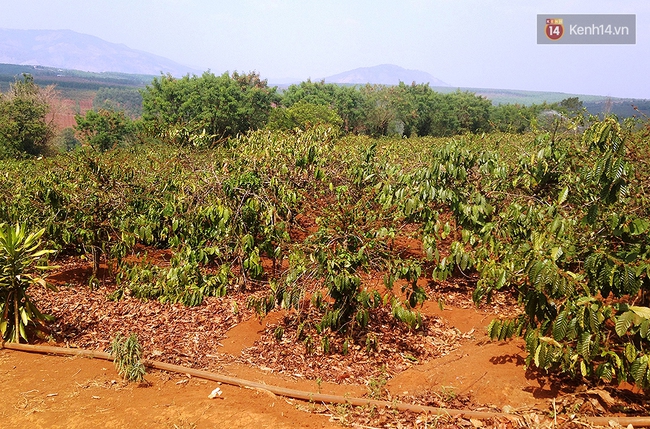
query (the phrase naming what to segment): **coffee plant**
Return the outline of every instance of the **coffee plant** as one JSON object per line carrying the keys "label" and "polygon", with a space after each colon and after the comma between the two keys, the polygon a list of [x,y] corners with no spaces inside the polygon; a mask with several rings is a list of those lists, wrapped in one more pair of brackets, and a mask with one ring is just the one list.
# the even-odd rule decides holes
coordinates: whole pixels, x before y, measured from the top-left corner
{"label": "coffee plant", "polygon": [[[118,300],[125,296],[191,305],[232,292],[250,293],[249,303],[261,316],[278,307],[288,309],[296,337],[308,351],[344,352],[353,344],[371,352],[379,347],[373,326],[383,314],[410,330],[426,329],[427,320],[418,310],[438,284],[462,278],[474,286],[473,299],[478,303],[504,290],[518,295],[522,310],[518,317],[496,319],[487,327],[492,338],[524,337],[530,366],[592,379],[630,381],[645,389],[650,387],[647,353],[650,330],[650,252],[649,149],[643,128],[612,118],[588,118],[589,127],[580,135],[575,124],[550,126],[551,132],[470,134],[452,137],[384,138],[342,134],[328,123],[301,128],[223,134],[179,117],[167,126],[162,122],[149,124],[163,141],[118,146],[105,152],[82,150],[43,159],[0,160],[0,221],[30,229],[44,229],[41,240],[61,254],[88,258],[96,272],[104,262],[120,282],[111,297]],[[5,305],[6,337],[17,338],[15,311]],[[367,274],[384,277],[384,285],[371,286],[363,280]],[[275,330],[278,339],[291,331],[285,325]],[[404,125],[414,129],[429,126],[424,122]],[[154,256],[162,253],[171,257],[162,263]]]}
{"label": "coffee plant", "polygon": [[630,129],[611,118],[592,124],[575,147],[557,147],[550,150],[562,151],[556,168],[544,168],[546,172],[555,169],[554,186],[557,197],[551,201],[552,190],[542,188],[540,193],[534,194],[547,208],[539,208],[526,234],[510,235],[512,248],[519,250],[517,257],[509,257],[510,273],[515,272],[519,292],[524,304],[524,313],[516,319],[493,321],[488,328],[491,337],[504,339],[516,334],[524,336],[528,353],[527,363],[545,370],[559,370],[574,376],[595,377],[607,381],[630,381],[645,389],[650,388],[646,349],[648,344],[647,329],[650,325],[647,292],[650,282],[649,220],[647,210],[640,205],[647,197],[640,192],[644,187],[638,178],[647,178],[647,170],[636,176],[628,154],[638,148],[625,146],[634,139]]}

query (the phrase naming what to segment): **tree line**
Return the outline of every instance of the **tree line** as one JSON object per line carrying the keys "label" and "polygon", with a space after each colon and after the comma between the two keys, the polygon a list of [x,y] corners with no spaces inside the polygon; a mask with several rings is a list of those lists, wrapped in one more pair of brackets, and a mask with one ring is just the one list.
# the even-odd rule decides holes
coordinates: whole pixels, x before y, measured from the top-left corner
{"label": "tree line", "polygon": [[[584,110],[578,100],[568,99],[559,104],[526,106],[514,105],[494,105],[484,97],[468,92],[438,93],[427,84],[369,85],[344,86],[330,83],[306,81],[281,91],[276,87],[272,87],[255,72],[244,74],[237,73],[216,75],[208,71],[199,76],[190,74],[178,79],[168,74],[157,77],[142,90],[126,89],[105,89],[98,91],[92,110],[83,115],[77,115],[75,128],[58,134],[58,150],[68,150],[81,142],[101,151],[109,149],[119,142],[151,136],[177,145],[213,146],[230,138],[256,129],[287,130],[306,129],[323,124],[338,133],[366,134],[374,137],[389,136],[411,137],[418,136],[445,136],[496,131],[521,133],[536,126],[540,113],[552,109],[563,115]],[[30,155],[46,152],[56,133],[48,120],[52,88],[40,88],[29,74],[10,85],[9,92],[0,95],[0,155],[4,157]]]}

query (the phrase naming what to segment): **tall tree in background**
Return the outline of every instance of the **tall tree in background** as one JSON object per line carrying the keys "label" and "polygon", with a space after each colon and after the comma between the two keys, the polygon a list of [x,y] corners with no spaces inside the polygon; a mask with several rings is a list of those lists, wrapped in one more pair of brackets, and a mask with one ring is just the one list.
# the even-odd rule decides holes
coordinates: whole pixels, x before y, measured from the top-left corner
{"label": "tall tree in background", "polygon": [[132,137],[135,131],[135,126],[129,117],[122,111],[118,111],[106,109],[99,109],[98,111],[90,110],[84,115],[75,115],[76,125],[74,130],[77,130],[83,143],[90,146],[96,151],[103,152],[111,149],[121,142]]}
{"label": "tall tree in background", "polygon": [[54,135],[54,130],[52,126],[47,120],[47,115],[50,109],[49,101],[53,96],[53,87],[48,87],[43,89],[35,85],[32,75],[23,75],[23,80],[14,82],[10,87],[8,92],[0,95],[0,157],[18,157],[26,155],[38,155],[44,150]]}
{"label": "tall tree in background", "polygon": [[326,106],[335,111],[342,121],[342,129],[346,132],[358,133],[366,131],[366,125],[365,121],[368,109],[367,99],[363,95],[356,86],[343,86],[331,83],[325,83],[324,81],[314,82],[308,80],[298,84],[291,85],[282,93],[282,105],[288,109],[298,103],[308,103],[311,105],[319,105]]}
{"label": "tall tree in background", "polygon": [[335,129],[337,133],[339,132],[343,121],[334,109],[326,105],[310,103],[302,100],[287,108],[278,108],[274,109],[269,119],[267,126],[269,129],[286,130],[300,129],[304,130],[317,125],[325,125],[330,126]]}
{"label": "tall tree in background", "polygon": [[450,136],[469,132],[473,133],[490,131],[490,113],[493,107],[490,101],[473,93],[456,91],[448,94],[437,93],[426,84],[415,84],[407,85],[401,82],[398,86],[367,85],[359,90],[365,101],[366,110],[365,121],[365,130],[372,136],[389,135],[418,136]]}
{"label": "tall tree in background", "polygon": [[181,144],[189,144],[196,133],[207,135],[214,141],[243,133],[249,130],[263,127],[266,123],[272,107],[279,99],[275,88],[269,88],[266,80],[261,80],[258,73],[240,74],[234,72],[231,76],[227,73],[218,76],[206,71],[202,76],[188,75],[178,79],[168,75],[157,78],[142,92],[143,100],[143,120],[157,135],[182,136],[174,141]]}

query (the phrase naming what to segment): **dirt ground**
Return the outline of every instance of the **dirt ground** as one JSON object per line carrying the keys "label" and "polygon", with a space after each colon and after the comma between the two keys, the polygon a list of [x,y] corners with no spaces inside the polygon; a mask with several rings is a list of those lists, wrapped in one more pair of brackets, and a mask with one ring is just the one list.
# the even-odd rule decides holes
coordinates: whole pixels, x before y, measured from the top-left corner
{"label": "dirt ground", "polygon": [[[209,428],[216,427],[239,428],[262,427],[290,428],[294,427],[317,428],[336,427],[327,417],[300,411],[290,401],[254,390],[244,389],[160,372],[148,375],[149,385],[125,385],[119,378],[110,362],[83,358],[65,358],[2,350],[0,354],[0,388],[4,401],[0,416],[3,428],[89,428],[93,427],[112,428]],[[222,398],[209,399],[208,395],[216,386],[222,389]]]}
{"label": "dirt ground", "polygon": [[[117,428],[131,427],[152,428],[209,428],[216,427],[247,428],[251,427],[304,428],[340,427],[335,406],[318,413],[309,413],[310,404],[286,399],[263,392],[224,385],[176,374],[154,372],[147,375],[148,386],[122,383],[111,362],[84,358],[69,358],[0,350],[0,385],[5,405],[0,413],[5,428],[79,428],[94,427]],[[547,411],[550,400],[556,393],[533,378],[528,378],[523,366],[524,354],[518,341],[490,343],[483,332],[490,315],[477,310],[447,307],[444,311],[432,305],[425,310],[436,313],[463,332],[472,332],[472,338],[448,355],[408,369],[388,381],[386,387],[392,395],[418,395],[422,394],[470,396],[474,402],[492,405],[501,410],[508,406],[514,409]],[[281,376],[231,362],[223,367],[222,373],[250,380],[311,391],[356,396],[360,396],[367,392],[367,386],[341,385],[302,380],[293,377]],[[256,319],[252,318],[233,328],[223,343],[225,351],[236,354],[254,343],[265,326]],[[216,386],[223,391],[222,397],[210,400],[208,396]],[[263,323],[275,323],[274,318],[268,318]]]}
{"label": "dirt ground", "polygon": [[[137,329],[144,346],[146,358],[203,369],[255,382],[306,391],[353,397],[370,397],[374,387],[379,399],[453,408],[548,416],[554,411],[590,415],[611,415],[636,403],[647,406],[647,398],[631,389],[596,389],[565,380],[560,383],[542,374],[525,369],[524,341],[490,342],[484,330],[492,318],[512,307],[502,300],[477,308],[472,304],[469,290],[441,290],[447,303],[441,306],[433,296],[421,310],[430,325],[429,332],[408,340],[436,346],[437,335],[444,344],[437,353],[417,359],[390,345],[399,337],[387,337],[383,351],[369,358],[362,352],[346,356],[315,354],[306,357],[286,340],[275,341],[273,332],[285,315],[271,312],[263,321],[245,309],[244,296],[230,295],[224,299],[210,298],[200,307],[171,306],[132,298],[115,301],[106,299],[113,285],[92,292],[87,286],[87,267],[70,264],[50,278],[60,287],[57,293],[38,288],[30,292],[42,310],[58,318],[50,327],[49,338],[39,340],[53,345],[105,350],[111,335],[121,329]],[[123,383],[111,362],[97,359],[60,357],[0,349],[0,390],[4,404],[0,411],[1,428],[163,428],[178,429],[271,427],[275,428],[396,427],[432,427],[431,421],[381,410],[359,411],[348,406],[321,404],[288,399],[263,391],[242,388],[160,371],[148,371],[144,385]],[[442,423],[437,428],[478,427],[506,429],[518,427],[506,421],[482,422],[459,419]],[[386,374],[376,371],[381,359],[389,365]],[[224,392],[216,399],[207,398],[217,386]],[[282,358],[265,361],[268,348]],[[534,422],[525,427],[542,427]],[[346,371],[357,375],[348,377]]]}
{"label": "dirt ground", "polygon": [[92,109],[92,105],[94,93],[85,94],[79,100],[75,100],[64,98],[56,99],[52,104],[52,109],[48,118],[59,131],[67,128],[76,126],[75,115],[78,114],[84,115],[88,110]]}

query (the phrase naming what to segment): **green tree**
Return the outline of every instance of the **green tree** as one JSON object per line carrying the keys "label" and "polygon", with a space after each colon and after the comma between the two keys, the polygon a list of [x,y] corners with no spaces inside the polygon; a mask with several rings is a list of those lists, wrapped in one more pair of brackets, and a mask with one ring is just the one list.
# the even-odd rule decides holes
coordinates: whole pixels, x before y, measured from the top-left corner
{"label": "green tree", "polygon": [[491,101],[485,98],[469,92],[456,91],[455,93],[445,95],[453,108],[454,115],[458,118],[459,128],[455,133],[462,133],[466,132],[477,133],[489,131],[489,120],[490,110],[492,106]]}
{"label": "green tree", "polygon": [[67,127],[61,131],[57,137],[56,141],[56,145],[59,151],[68,152],[73,150],[81,145],[80,141],[76,138],[75,128]]}
{"label": "green tree", "polygon": [[45,148],[54,134],[53,126],[47,121],[47,115],[50,109],[48,101],[52,96],[53,87],[42,89],[35,84],[31,75],[23,75],[23,80],[14,82],[10,87],[8,92],[0,95],[0,157],[17,157],[26,155],[39,155]]}
{"label": "green tree", "polygon": [[288,108],[300,102],[315,105],[320,105],[327,106],[335,111],[342,120],[342,128],[347,132],[352,132],[357,133],[365,131],[365,119],[368,107],[366,99],[356,86],[344,86],[331,83],[325,83],[324,81],[314,82],[308,80],[297,85],[292,85],[282,93],[282,105]]}
{"label": "green tree", "polygon": [[379,85],[365,85],[360,91],[365,100],[366,111],[364,131],[372,136],[393,135],[403,135],[405,131],[405,124],[404,120],[409,107],[403,88]]}
{"label": "green tree", "polygon": [[75,115],[76,124],[75,128],[80,134],[82,142],[101,152],[111,149],[120,142],[132,135],[135,130],[133,122],[121,111],[101,109],[99,111],[89,110],[85,116],[79,115]]}
{"label": "green tree", "polygon": [[515,104],[501,104],[493,108],[490,113],[490,123],[492,129],[503,132],[522,133],[530,129],[531,120],[537,116],[539,112],[535,105],[528,107]]}
{"label": "green tree", "polygon": [[577,97],[570,97],[563,99],[560,103],[560,107],[567,113],[573,115],[571,116],[578,114],[582,112],[584,108],[583,102]]}
{"label": "green tree", "polygon": [[101,109],[124,111],[129,117],[134,119],[142,115],[142,95],[138,89],[134,88],[100,88],[97,92],[93,100],[93,109],[97,111]]}
{"label": "green tree", "polygon": [[325,83],[324,81],[314,82],[308,79],[297,85],[290,85],[282,94],[282,104],[288,108],[300,101],[318,105],[325,105],[335,107],[338,89],[338,85]]}
{"label": "green tree", "polygon": [[366,101],[366,131],[372,135],[403,135],[410,136],[417,135],[448,136],[470,132],[474,133],[488,131],[490,127],[489,117],[492,106],[489,100],[469,92],[456,92],[448,94],[441,94],[434,91],[426,84],[415,84],[407,85],[402,82],[396,86],[368,85],[360,90]]}
{"label": "green tree", "polygon": [[280,100],[275,88],[268,88],[266,80],[261,80],[257,73],[241,74],[234,72],[231,76],[227,73],[218,76],[206,71],[202,76],[187,75],[180,79],[168,75],[157,78],[142,92],[143,100],[143,118],[146,126],[158,135],[180,144],[191,144],[195,135],[202,132],[214,142],[249,130],[263,127],[267,123],[272,106]]}
{"label": "green tree", "polygon": [[321,124],[325,124],[330,125],[339,130],[343,121],[334,109],[324,105],[314,104],[302,100],[287,108],[277,108],[273,111],[269,120],[268,127],[272,129],[277,129],[290,130],[297,128],[304,130],[313,126]]}

